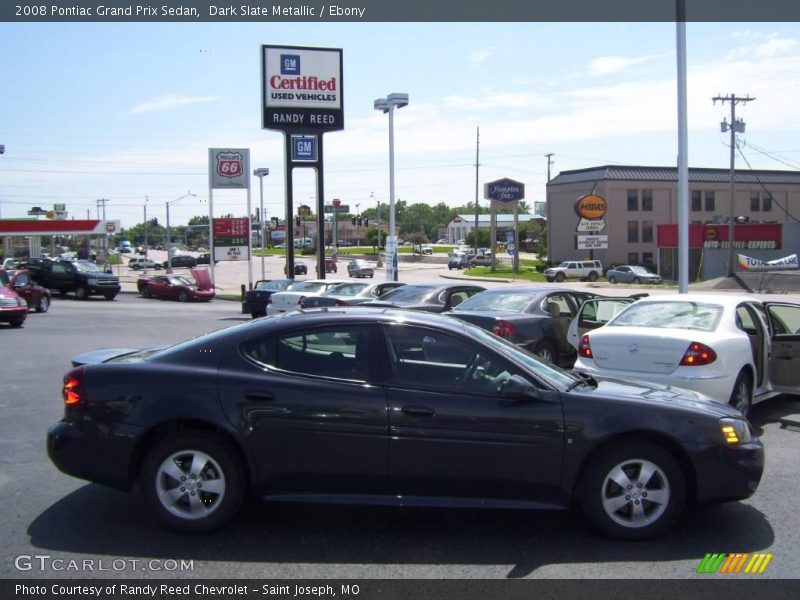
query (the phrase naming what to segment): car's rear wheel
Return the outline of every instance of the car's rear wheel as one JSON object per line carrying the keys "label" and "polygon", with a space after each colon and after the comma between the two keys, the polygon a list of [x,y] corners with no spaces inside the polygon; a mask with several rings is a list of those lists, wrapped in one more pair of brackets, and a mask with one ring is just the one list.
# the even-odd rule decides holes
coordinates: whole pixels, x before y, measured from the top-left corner
{"label": "car's rear wheel", "polygon": [[545,362],[552,364],[557,364],[557,353],[554,347],[550,342],[542,341],[536,345],[533,351],[539,358]]}
{"label": "car's rear wheel", "polygon": [[40,298],[38,303],[35,308],[36,312],[40,313],[44,313],[48,311],[50,304],[50,297],[44,293]]}
{"label": "car's rear wheel", "polygon": [[580,502],[587,516],[594,526],[607,535],[625,540],[639,540],[657,536],[671,527],[682,513],[685,502],[685,478],[677,460],[663,448],[642,442],[627,442],[607,450],[592,460],[580,485]]}
{"label": "car's rear wheel", "polygon": [[180,292],[178,296],[178,300],[181,302],[188,302],[189,298],[189,293],[184,290]]}
{"label": "car's rear wheel", "polygon": [[146,456],[141,472],[140,485],[144,500],[160,522],[172,529],[185,532],[205,532],[219,528],[233,518],[241,505],[244,496],[245,480],[241,466],[234,452],[217,440],[198,433],[181,433],[164,439],[154,446]]}
{"label": "car's rear wheel", "polygon": [[614,284],[618,283],[616,277],[612,276],[611,275],[608,279],[609,283]]}
{"label": "car's rear wheel", "polygon": [[598,273],[593,271],[588,275],[588,279],[590,282],[594,282],[598,280]]}
{"label": "car's rear wheel", "polygon": [[747,418],[749,417],[752,405],[753,389],[751,376],[747,372],[743,371],[738,375],[730,397],[729,404],[738,410]]}

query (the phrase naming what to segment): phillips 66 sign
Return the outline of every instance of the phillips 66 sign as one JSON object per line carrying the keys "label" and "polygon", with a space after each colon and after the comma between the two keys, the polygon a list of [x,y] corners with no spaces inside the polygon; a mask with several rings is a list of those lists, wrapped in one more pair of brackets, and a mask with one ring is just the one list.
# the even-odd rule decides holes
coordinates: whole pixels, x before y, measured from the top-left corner
{"label": "phillips 66 sign", "polygon": [[234,189],[248,188],[249,180],[249,149],[213,149],[209,150],[209,165],[211,188]]}

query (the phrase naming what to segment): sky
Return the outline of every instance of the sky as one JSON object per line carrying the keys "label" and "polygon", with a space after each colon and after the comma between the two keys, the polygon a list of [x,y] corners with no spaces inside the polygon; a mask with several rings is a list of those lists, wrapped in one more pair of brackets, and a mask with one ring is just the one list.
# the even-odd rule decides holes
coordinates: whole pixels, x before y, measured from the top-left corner
{"label": "sky", "polygon": [[[261,129],[261,44],[343,48],[345,130],[324,135],[325,201],[337,198],[357,212],[389,199],[388,118],[373,108],[373,100],[394,92],[409,93],[410,105],[395,112],[396,198],[412,203],[460,205],[475,201],[476,130],[480,127],[479,197],[483,201],[483,183],[508,176],[526,184],[526,202],[545,201],[548,153],[553,153],[551,173],[608,164],[675,166],[677,158],[676,26],[664,23],[259,23],[0,23],[0,35],[5,47],[0,69],[0,142],[7,149],[0,157],[0,218],[24,217],[31,207],[64,203],[71,218],[96,217],[96,199],[106,198],[106,219],[120,219],[124,228],[142,221],[146,197],[148,217],[165,221],[166,203],[191,193],[170,207],[171,225],[185,224],[192,215],[208,214],[208,147],[250,147],[251,168],[268,167],[272,173],[264,179],[264,203],[268,217],[286,215],[282,133]],[[796,23],[688,23],[687,31],[689,167],[729,168],[729,134],[721,134],[719,124],[731,108],[711,102],[713,96],[732,94],[757,98],[736,110],[746,123],[742,152],[753,169],[800,169],[800,25]],[[246,215],[246,191],[214,191],[214,214]],[[294,206],[315,203],[316,192],[312,169],[295,170]],[[258,179],[254,178],[251,199],[254,209],[259,205]],[[739,154],[736,168],[749,168]]]}

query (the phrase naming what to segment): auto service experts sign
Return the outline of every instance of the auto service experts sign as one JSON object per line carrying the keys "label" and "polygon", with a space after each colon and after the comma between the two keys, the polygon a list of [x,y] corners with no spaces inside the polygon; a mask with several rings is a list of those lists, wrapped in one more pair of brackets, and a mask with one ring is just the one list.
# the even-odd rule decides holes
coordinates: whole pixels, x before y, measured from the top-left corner
{"label": "auto service experts sign", "polygon": [[212,189],[247,189],[249,185],[249,149],[213,149],[209,150],[209,161],[210,181]]}
{"label": "auto service experts sign", "polygon": [[263,45],[262,50],[262,82],[263,114],[262,128],[288,132],[314,132],[343,130],[343,74],[342,49],[275,46]]}

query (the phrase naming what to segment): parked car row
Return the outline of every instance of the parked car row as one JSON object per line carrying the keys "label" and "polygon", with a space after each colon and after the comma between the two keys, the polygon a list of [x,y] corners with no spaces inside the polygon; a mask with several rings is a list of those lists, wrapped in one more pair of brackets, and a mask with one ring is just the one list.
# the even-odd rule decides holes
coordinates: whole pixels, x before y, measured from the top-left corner
{"label": "parked car row", "polygon": [[[247,493],[254,492],[268,499],[429,506],[568,509],[575,505],[600,532],[619,539],[642,540],[669,531],[687,507],[747,498],[757,490],[764,466],[764,447],[741,412],[688,390],[565,371],[467,321],[419,311],[353,308],[309,311],[247,322],[160,350],[107,350],[77,355],[63,382],[64,417],[47,432],[47,449],[52,462],[64,473],[124,490],[138,488],[146,508],[160,523],[174,530],[197,533],[218,529],[235,517]],[[302,293],[313,293],[333,282],[308,282]],[[384,296],[398,294],[426,286],[404,285]],[[472,300],[485,292],[469,290]]]}

